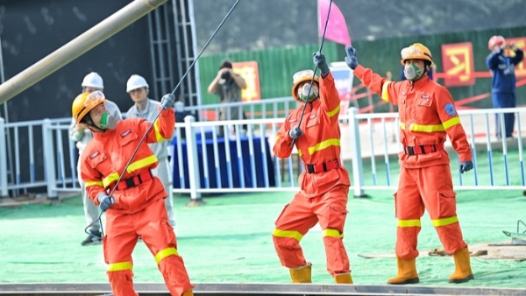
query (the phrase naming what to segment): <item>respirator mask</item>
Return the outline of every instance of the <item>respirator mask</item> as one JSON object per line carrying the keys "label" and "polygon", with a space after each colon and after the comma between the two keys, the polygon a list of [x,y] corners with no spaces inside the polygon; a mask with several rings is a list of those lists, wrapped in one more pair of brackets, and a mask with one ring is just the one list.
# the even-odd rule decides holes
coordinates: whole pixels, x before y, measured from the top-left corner
{"label": "respirator mask", "polygon": [[424,69],[419,67],[412,63],[409,63],[404,66],[404,76],[409,80],[415,81],[419,79],[422,75],[424,71]]}
{"label": "respirator mask", "polygon": [[317,98],[318,96],[318,90],[319,92],[317,85],[312,85],[312,87],[310,83],[305,83],[299,91],[299,95],[298,96],[301,100],[305,102],[309,102]]}

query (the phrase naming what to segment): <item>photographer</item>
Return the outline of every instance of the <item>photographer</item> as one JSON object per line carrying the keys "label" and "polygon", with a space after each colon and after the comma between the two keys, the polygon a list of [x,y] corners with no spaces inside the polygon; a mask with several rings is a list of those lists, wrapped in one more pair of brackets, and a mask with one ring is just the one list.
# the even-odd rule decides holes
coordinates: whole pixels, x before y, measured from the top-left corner
{"label": "photographer", "polygon": [[[207,91],[211,94],[216,94],[219,96],[221,104],[237,103],[241,102],[241,90],[246,88],[246,82],[242,77],[234,73],[232,69],[232,61],[226,60],[221,63],[218,73],[209,86]],[[231,107],[224,106],[219,109],[218,120],[232,120],[247,119],[241,106]],[[219,130],[219,134],[224,137],[222,126]],[[246,130],[246,125],[243,125],[243,129]]]}

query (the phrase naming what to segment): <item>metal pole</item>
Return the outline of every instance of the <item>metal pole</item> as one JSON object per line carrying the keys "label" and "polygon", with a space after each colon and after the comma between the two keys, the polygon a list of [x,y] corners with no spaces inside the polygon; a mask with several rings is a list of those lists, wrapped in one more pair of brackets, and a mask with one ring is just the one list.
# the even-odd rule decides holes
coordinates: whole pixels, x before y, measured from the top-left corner
{"label": "metal pole", "polygon": [[[6,139],[7,155],[8,162],[4,162],[9,169],[9,171],[6,167],[6,173],[5,180],[7,180],[7,174],[11,175],[11,182],[15,182],[14,178],[13,169],[13,161],[11,143],[11,136],[10,129],[6,129],[5,132]],[[0,85],[4,84],[5,80],[4,67],[2,47],[2,41],[0,37]],[[5,123],[9,123],[8,102],[4,102],[4,115]]]}
{"label": "metal pole", "polygon": [[[7,160],[6,152],[5,145],[6,147],[5,136],[5,123],[4,119],[0,117],[0,164],[5,164]],[[8,195],[7,180],[7,166],[5,165],[0,165],[0,197],[7,197]]]}
{"label": "metal pole", "polygon": [[25,70],[16,75],[0,86],[0,105],[64,66],[120,31],[167,1],[168,0],[135,0],[123,8],[60,48],[55,51]]}
{"label": "metal pole", "polygon": [[[200,176],[196,138],[195,131],[192,125],[195,121],[194,116],[186,116],[184,120],[185,124],[187,147],[188,163],[187,163],[189,179],[191,194],[191,199],[187,206],[199,206],[204,204],[201,197],[201,193],[197,190],[201,188],[200,180]],[[181,188],[183,188],[185,184],[181,184]],[[181,165],[186,165],[184,164],[178,164]]]}
{"label": "metal pole", "polygon": [[[197,50],[197,38],[195,28],[194,5],[194,0],[189,0],[188,3],[189,7],[188,8],[188,13],[192,39],[192,54],[194,57]],[[200,72],[197,70],[194,72],[195,86],[194,84],[195,89],[197,102],[193,102],[191,95],[193,90],[189,90],[190,97],[189,100],[189,104],[193,104],[197,103],[197,107],[202,105],[201,97],[200,78]],[[199,61],[196,61],[195,68],[196,69],[199,69]],[[201,121],[199,112],[197,114],[197,115]]]}
{"label": "metal pole", "polygon": [[47,198],[51,200],[58,200],[58,196],[56,183],[55,156],[55,149],[53,143],[53,131],[51,127],[51,120],[46,118],[44,121],[42,128],[43,142],[44,164],[45,170],[45,176],[47,187]]}
{"label": "metal pole", "polygon": [[[3,84],[5,80],[4,71],[3,55],[2,48],[2,41],[0,36],[0,84]],[[7,102],[3,104],[4,106],[4,118],[7,124],[9,122],[8,115],[8,109]]]}
{"label": "metal pole", "polygon": [[352,174],[353,178],[354,196],[356,198],[367,197],[362,187],[364,185],[363,180],[363,176],[362,159],[360,138],[359,127],[359,119],[355,118],[358,113],[358,109],[354,107],[350,108],[348,113],[349,119],[349,123],[351,135],[352,162],[353,173]]}

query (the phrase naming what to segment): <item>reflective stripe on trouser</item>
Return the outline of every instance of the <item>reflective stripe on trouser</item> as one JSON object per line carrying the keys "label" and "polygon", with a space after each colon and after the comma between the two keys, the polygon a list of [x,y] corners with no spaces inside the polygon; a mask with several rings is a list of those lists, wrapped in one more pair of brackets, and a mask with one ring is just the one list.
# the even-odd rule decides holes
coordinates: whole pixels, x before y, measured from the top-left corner
{"label": "reflective stripe on trouser", "polygon": [[[185,291],[192,288],[184,263],[177,251],[176,237],[167,219],[166,211],[163,199],[154,200],[142,210],[133,214],[126,214],[110,208],[106,213],[106,234],[103,240],[105,261],[109,264],[108,274],[114,295],[131,295],[125,291],[133,291],[131,268],[122,268],[131,265],[132,259],[131,255],[136,244],[139,236],[154,255],[169,291],[174,295],[180,295]],[[117,287],[123,290],[116,291]]]}
{"label": "reflective stripe on trouser", "polygon": [[167,196],[164,200],[168,218],[169,222],[171,226],[176,226],[175,215],[173,196],[172,174],[170,171],[170,164],[167,158],[159,159],[158,166],[152,170],[152,174],[158,177],[161,181],[167,194]]}
{"label": "reflective stripe on trouser", "polygon": [[420,219],[426,210],[427,210],[441,242],[447,252],[451,254],[466,247],[458,221],[456,210],[456,203],[455,194],[453,190],[451,174],[449,165],[440,165],[417,169],[408,169],[401,166],[400,173],[400,179],[397,193],[395,195],[395,204],[396,216],[398,220],[396,250],[396,255],[404,260],[414,259],[418,256],[417,245],[417,237],[421,228]]}
{"label": "reflective stripe on trouser", "polygon": [[321,226],[326,255],[328,272],[332,275],[346,273],[350,272],[349,260],[342,240],[344,227],[347,211],[348,187],[344,186],[338,186],[323,195],[312,198],[305,198],[300,192],[296,194],[291,202],[285,207],[275,223],[276,227],[273,233],[273,239],[275,248],[282,265],[288,268],[295,268],[307,265],[307,263],[300,245],[300,241],[307,231],[319,222]]}
{"label": "reflective stripe on trouser", "polygon": [[91,225],[88,230],[93,231],[100,231],[100,220],[98,219],[99,213],[99,209],[88,196],[86,189],[86,182],[82,181],[81,177],[80,160],[77,164],[78,179],[81,189],[82,197],[84,212],[85,219],[86,221],[86,225]]}

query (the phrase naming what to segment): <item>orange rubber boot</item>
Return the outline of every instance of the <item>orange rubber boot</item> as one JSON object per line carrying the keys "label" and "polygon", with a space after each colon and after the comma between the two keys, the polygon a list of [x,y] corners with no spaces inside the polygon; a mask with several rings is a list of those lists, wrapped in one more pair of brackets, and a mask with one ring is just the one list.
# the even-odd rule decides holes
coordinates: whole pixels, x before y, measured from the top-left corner
{"label": "orange rubber boot", "polygon": [[352,278],[350,273],[345,273],[341,274],[338,274],[334,276],[335,282],[338,284],[353,284]]}
{"label": "orange rubber boot", "polygon": [[416,269],[416,259],[404,260],[398,257],[397,258],[398,272],[397,276],[393,277],[388,280],[388,284],[397,284],[401,285],[406,284],[412,284],[420,282],[418,276]]}
{"label": "orange rubber boot", "polygon": [[459,250],[453,254],[456,267],[455,271],[449,278],[449,283],[462,283],[474,279],[470,264],[470,260],[469,251],[467,247],[466,248]]}
{"label": "orange rubber boot", "polygon": [[310,283],[312,282],[311,277],[311,265],[309,262],[308,265],[299,267],[297,268],[289,269],[291,278],[292,279],[292,283]]}

